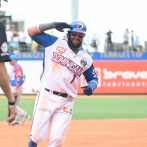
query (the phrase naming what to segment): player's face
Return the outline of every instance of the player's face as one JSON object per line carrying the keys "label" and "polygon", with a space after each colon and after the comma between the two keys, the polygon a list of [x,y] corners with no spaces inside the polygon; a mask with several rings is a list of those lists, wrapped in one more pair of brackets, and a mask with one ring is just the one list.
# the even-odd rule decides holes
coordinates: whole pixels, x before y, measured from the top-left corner
{"label": "player's face", "polygon": [[70,32],[70,36],[68,42],[69,46],[76,49],[80,47],[82,43],[83,39],[85,35],[86,34],[75,32]]}
{"label": "player's face", "polygon": [[15,60],[12,60],[9,62],[11,66],[14,66],[15,64]]}

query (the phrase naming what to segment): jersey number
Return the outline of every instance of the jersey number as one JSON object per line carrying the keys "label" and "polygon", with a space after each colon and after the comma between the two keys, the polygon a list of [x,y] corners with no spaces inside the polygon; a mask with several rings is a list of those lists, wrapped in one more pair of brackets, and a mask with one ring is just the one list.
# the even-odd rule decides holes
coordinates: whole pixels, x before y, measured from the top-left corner
{"label": "jersey number", "polygon": [[75,73],[73,76],[73,78],[70,83],[73,83],[76,77]]}

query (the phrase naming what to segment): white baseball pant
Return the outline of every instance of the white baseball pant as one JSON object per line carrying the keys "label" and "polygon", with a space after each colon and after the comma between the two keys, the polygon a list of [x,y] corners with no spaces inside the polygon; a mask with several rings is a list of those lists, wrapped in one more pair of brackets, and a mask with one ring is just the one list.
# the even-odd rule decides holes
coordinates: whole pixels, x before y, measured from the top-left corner
{"label": "white baseball pant", "polygon": [[[31,139],[36,143],[44,142],[49,132],[50,127],[51,127],[50,138],[50,142],[48,147],[60,147],[63,145],[67,131],[71,121],[72,117],[74,102],[74,98],[68,97],[65,98],[54,94],[49,93],[51,92],[46,91],[44,87],[42,87],[40,91],[37,95],[34,108],[33,119],[32,126],[30,134]],[[52,123],[52,127],[51,125]]]}

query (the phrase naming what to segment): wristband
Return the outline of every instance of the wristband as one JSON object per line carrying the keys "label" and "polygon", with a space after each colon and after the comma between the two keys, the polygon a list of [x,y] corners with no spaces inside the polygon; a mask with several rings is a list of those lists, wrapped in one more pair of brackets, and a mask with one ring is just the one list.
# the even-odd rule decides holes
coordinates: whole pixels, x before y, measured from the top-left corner
{"label": "wristband", "polygon": [[90,81],[88,85],[89,86],[93,89],[91,90],[94,91],[97,87],[97,82],[93,80],[94,81]]}
{"label": "wristband", "polygon": [[54,24],[52,23],[47,23],[43,24],[39,24],[39,31],[41,32],[45,32],[43,31],[49,30],[55,28]]}
{"label": "wristband", "polygon": [[15,102],[8,102],[9,105],[15,105]]}

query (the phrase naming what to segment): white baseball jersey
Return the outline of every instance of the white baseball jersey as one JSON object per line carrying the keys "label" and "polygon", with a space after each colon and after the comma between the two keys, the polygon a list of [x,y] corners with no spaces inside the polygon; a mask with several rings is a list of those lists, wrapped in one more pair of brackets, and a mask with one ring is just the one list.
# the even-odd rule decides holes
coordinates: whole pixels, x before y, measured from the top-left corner
{"label": "white baseball jersey", "polygon": [[70,95],[72,97],[77,97],[77,90],[79,82],[79,78],[83,73],[88,83],[93,80],[97,81],[98,79],[96,73],[95,73],[92,60],[90,56],[86,51],[81,48],[77,54],[71,50],[68,46],[67,41],[51,35],[44,33],[38,35],[32,36],[32,39],[36,41],[38,44],[42,45],[45,49],[43,65],[43,70],[41,80],[42,85],[46,88],[55,91],[62,93],[66,93]]}

